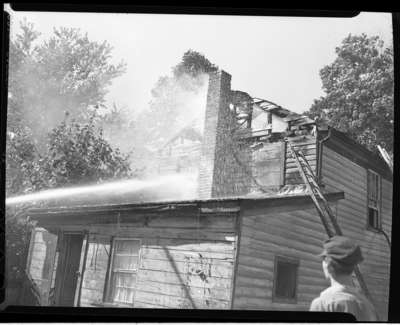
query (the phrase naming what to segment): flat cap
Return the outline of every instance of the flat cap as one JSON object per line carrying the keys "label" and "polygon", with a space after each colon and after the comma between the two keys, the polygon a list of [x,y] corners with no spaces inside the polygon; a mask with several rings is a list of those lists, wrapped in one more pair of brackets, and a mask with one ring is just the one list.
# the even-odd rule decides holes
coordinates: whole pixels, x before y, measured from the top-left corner
{"label": "flat cap", "polygon": [[319,256],[325,256],[329,257],[338,262],[345,265],[355,265],[363,261],[362,253],[360,247],[347,237],[341,236],[333,236],[324,242],[323,247],[323,251]]}

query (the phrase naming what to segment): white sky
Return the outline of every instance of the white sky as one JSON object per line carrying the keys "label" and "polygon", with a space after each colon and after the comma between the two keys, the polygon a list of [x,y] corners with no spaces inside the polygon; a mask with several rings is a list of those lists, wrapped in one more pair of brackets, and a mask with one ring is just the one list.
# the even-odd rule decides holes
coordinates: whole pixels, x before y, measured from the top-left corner
{"label": "white sky", "polygon": [[127,63],[127,73],[115,80],[107,97],[108,102],[126,106],[133,110],[139,110],[146,107],[150,99],[150,91],[160,76],[168,74],[173,66],[178,63],[186,50],[191,49],[201,52],[212,62],[232,75],[232,89],[245,91],[254,97],[259,97],[270,100],[296,112],[302,112],[310,107],[314,99],[322,95],[319,71],[322,67],[332,62],[335,57],[335,48],[349,33],[356,34],[380,35],[388,46],[392,41],[391,14],[381,13],[363,13],[354,18],[308,18],[286,17],[260,17],[140,14],[25,12],[11,12],[11,35],[18,31],[19,21],[24,17],[35,24],[35,28],[46,38],[51,34],[53,27],[76,27],[87,33],[90,39],[100,41],[107,40],[114,48],[112,60],[116,62],[122,59]]}

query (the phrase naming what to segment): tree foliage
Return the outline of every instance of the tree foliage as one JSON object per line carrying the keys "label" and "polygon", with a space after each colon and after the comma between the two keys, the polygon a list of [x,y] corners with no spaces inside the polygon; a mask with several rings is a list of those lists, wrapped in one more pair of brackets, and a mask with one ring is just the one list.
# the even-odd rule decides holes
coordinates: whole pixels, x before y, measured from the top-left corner
{"label": "tree foliage", "polygon": [[114,150],[103,136],[102,131],[97,129],[92,118],[89,122],[82,124],[75,121],[68,123],[64,121],[60,126],[52,130],[49,136],[48,153],[39,160],[43,175],[47,182],[46,187],[62,186],[79,184],[98,183],[110,179],[118,179],[131,177],[130,167],[127,162],[128,156],[121,154],[118,148]]}
{"label": "tree foliage", "polygon": [[173,73],[176,79],[183,75],[188,75],[194,78],[201,74],[206,73],[210,73],[218,70],[218,67],[212,63],[202,54],[196,51],[190,49],[184,53],[181,62],[176,65],[173,69]]}
{"label": "tree foliage", "polygon": [[[126,65],[122,62],[116,65],[110,63],[112,47],[106,42],[98,43],[91,40],[77,29],[60,28],[53,31],[53,35],[47,40],[38,41],[39,34],[31,23],[25,20],[20,25],[21,31],[10,41],[9,94],[7,136],[7,158],[6,162],[7,182],[7,194],[18,194],[44,188],[97,181],[122,176],[127,170],[126,158],[118,150],[114,150],[97,129],[94,122],[97,112],[95,108],[104,103],[108,87],[112,80],[124,72]],[[71,122],[63,121],[66,114]],[[80,123],[71,121],[79,119]]]}
{"label": "tree foliage", "polygon": [[87,118],[91,106],[104,104],[108,87],[114,79],[122,74],[125,70],[125,63],[121,62],[115,65],[110,63],[112,48],[107,42],[98,43],[90,40],[87,35],[74,28],[54,28],[52,37],[39,43],[39,33],[35,31],[32,24],[24,20],[21,24],[21,32],[10,42],[9,103],[8,109],[9,119],[9,128],[17,127],[21,124],[30,128],[35,141],[40,150],[47,134],[50,130],[61,122],[66,110],[74,117]]}
{"label": "tree foliage", "polygon": [[[120,153],[119,149],[113,149],[109,143],[103,138],[102,130],[97,128],[93,118],[85,123],[79,123],[74,120],[64,121],[50,132],[48,136],[47,151],[42,155],[36,151],[28,135],[20,134],[8,137],[8,155],[6,170],[9,174],[7,178],[8,182],[8,192],[16,194],[63,186],[93,183],[101,182],[105,180],[132,177],[133,175],[128,162],[128,156]],[[17,168],[19,169],[19,173],[12,173]]]}
{"label": "tree foliage", "polygon": [[333,63],[324,67],[320,72],[323,88],[325,96],[315,100],[307,115],[315,117],[344,132],[371,150],[376,151],[376,145],[381,145],[391,153],[393,146],[393,99],[394,85],[393,62],[393,51],[392,47],[385,48],[382,40],[378,37],[371,37],[364,34],[358,36],[350,35],[343,40],[341,45],[335,49],[337,56]]}

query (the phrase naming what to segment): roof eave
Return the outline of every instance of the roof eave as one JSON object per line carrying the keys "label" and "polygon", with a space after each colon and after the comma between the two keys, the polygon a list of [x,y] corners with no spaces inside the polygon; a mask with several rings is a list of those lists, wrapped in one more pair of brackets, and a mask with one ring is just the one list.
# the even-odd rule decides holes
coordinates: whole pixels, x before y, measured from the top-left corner
{"label": "roof eave", "polygon": [[[299,203],[312,204],[312,200],[308,194],[279,195],[264,197],[247,197],[225,198],[215,198],[204,200],[170,201],[166,202],[150,202],[144,203],[122,204],[100,205],[67,207],[51,208],[35,208],[26,211],[26,215],[35,220],[39,220],[44,217],[55,216],[63,216],[77,214],[84,214],[85,216],[94,215],[98,213],[115,212],[168,212],[185,209],[195,209],[211,207],[215,209],[226,207],[232,208],[245,206],[251,206],[257,203],[269,202],[267,205],[273,206],[280,205],[284,206]],[[327,201],[336,201],[344,198],[344,192],[334,192],[325,194]]]}

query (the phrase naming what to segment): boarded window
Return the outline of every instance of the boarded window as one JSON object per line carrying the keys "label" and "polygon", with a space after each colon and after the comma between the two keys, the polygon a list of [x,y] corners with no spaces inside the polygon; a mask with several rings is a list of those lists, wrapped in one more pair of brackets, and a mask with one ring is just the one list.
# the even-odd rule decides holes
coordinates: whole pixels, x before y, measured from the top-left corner
{"label": "boarded window", "polygon": [[127,305],[133,305],[137,274],[139,263],[139,259],[140,241],[131,239],[114,239],[113,244],[111,265],[110,266],[109,290],[108,301],[112,303]]}
{"label": "boarded window", "polygon": [[380,176],[376,173],[368,169],[367,174],[367,186],[368,186],[367,190],[368,214],[368,227],[375,229],[380,229],[381,225],[380,207],[381,203],[381,181]]}
{"label": "boarded window", "polygon": [[273,299],[277,301],[281,301],[285,302],[294,303],[296,302],[297,290],[297,273],[299,262],[295,260],[282,257],[276,257],[275,262],[274,286],[273,295]]}

